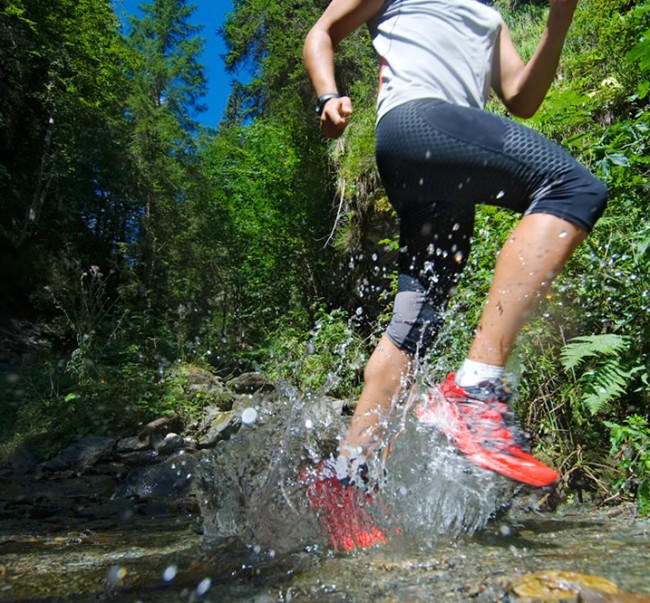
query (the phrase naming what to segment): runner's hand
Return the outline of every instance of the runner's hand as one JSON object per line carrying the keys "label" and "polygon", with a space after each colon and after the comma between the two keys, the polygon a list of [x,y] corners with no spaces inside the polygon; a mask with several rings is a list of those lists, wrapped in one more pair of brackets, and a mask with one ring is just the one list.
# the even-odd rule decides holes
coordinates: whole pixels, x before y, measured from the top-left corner
{"label": "runner's hand", "polygon": [[349,118],[352,113],[352,104],[349,97],[345,96],[344,97],[336,98],[330,100],[325,104],[323,112],[320,119],[320,130],[322,135],[327,138],[338,138],[343,134],[349,122]]}

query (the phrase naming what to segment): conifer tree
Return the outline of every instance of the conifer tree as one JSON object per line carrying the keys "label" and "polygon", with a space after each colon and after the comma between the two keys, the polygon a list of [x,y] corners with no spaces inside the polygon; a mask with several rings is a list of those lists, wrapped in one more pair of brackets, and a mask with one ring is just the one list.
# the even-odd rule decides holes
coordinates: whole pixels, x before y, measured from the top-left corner
{"label": "conifer tree", "polygon": [[204,69],[199,60],[204,41],[199,35],[200,27],[191,24],[189,20],[195,8],[184,0],[155,0],[140,5],[141,16],[131,18],[128,39],[131,55],[131,74],[132,90],[128,100],[128,115],[132,123],[133,133],[129,150],[138,179],[141,210],[138,228],[138,248],[135,253],[142,263],[144,277],[149,285],[157,284],[164,287],[164,253],[173,252],[174,247],[173,238],[184,228],[183,203],[189,176],[188,169],[195,151],[196,113],[204,109],[200,101],[206,90]]}

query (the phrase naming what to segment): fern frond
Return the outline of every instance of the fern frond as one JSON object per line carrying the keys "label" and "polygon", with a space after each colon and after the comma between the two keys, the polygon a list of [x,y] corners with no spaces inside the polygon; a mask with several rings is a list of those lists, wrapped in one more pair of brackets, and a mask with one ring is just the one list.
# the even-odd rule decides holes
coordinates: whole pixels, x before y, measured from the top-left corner
{"label": "fern frond", "polygon": [[599,365],[597,370],[592,373],[588,373],[588,385],[582,399],[583,402],[592,414],[596,414],[601,410],[610,402],[620,397],[625,393],[627,384],[633,371],[626,370],[619,358],[614,358],[603,362]]}
{"label": "fern frond", "polygon": [[628,345],[628,338],[614,334],[596,334],[598,335],[581,336],[571,339],[562,349],[560,355],[560,359],[565,370],[572,370],[576,368],[585,360],[589,358],[603,356],[614,356],[624,350]]}

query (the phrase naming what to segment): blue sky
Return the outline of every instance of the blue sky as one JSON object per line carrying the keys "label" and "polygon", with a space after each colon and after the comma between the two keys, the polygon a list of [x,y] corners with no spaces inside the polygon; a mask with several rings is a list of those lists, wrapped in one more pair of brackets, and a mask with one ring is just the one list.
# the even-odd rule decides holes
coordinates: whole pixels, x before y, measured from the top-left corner
{"label": "blue sky", "polygon": [[[196,8],[190,20],[192,24],[202,26],[201,36],[205,38],[204,52],[200,59],[205,67],[208,84],[208,92],[202,102],[208,107],[206,111],[196,116],[197,121],[207,126],[214,127],[218,124],[226,104],[231,84],[231,77],[225,72],[223,58],[226,50],[224,44],[217,31],[224,19],[226,14],[232,10],[231,0],[188,0],[188,4],[195,4]],[[137,14],[137,6],[150,0],[115,0],[116,9],[118,13]]]}

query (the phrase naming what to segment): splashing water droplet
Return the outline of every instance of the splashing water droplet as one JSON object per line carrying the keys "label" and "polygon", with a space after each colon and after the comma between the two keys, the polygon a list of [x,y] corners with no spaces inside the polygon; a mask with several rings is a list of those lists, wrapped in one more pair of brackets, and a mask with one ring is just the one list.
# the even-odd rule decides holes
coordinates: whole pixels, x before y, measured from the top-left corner
{"label": "splashing water droplet", "polygon": [[170,565],[163,571],[162,578],[165,583],[169,583],[170,582],[176,577],[177,571],[177,566],[173,565]]}
{"label": "splashing water droplet", "polygon": [[257,419],[257,409],[250,407],[245,409],[244,409],[241,416],[241,420],[243,424],[247,425],[251,425],[255,423]]}
{"label": "splashing water droplet", "polygon": [[114,566],[110,568],[108,573],[107,580],[109,585],[114,586],[118,584],[126,577],[127,571],[125,567],[121,566]]}
{"label": "splashing water droplet", "polygon": [[196,593],[198,596],[202,596],[210,589],[211,585],[211,580],[209,577],[205,577],[199,584],[196,589]]}
{"label": "splashing water droplet", "polygon": [[505,195],[505,191],[502,190],[498,192],[495,198],[498,199],[502,199]]}
{"label": "splashing water droplet", "polygon": [[305,428],[308,430],[312,430],[314,426],[313,421],[309,419],[308,418],[305,422]]}

